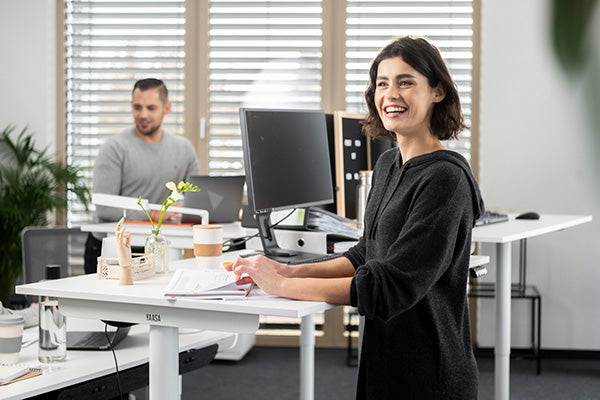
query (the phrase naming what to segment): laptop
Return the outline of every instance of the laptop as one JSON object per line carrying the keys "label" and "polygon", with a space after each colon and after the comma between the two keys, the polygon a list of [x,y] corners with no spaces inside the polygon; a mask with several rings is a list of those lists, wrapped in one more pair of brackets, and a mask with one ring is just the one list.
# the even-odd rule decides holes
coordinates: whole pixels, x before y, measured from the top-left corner
{"label": "laptop", "polygon": [[[242,204],[243,188],[245,180],[245,175],[225,176],[213,176],[196,175],[188,177],[188,182],[198,187],[200,192],[184,192],[184,207],[203,209],[209,211],[209,223],[227,223],[238,221]],[[182,223],[200,223],[202,219],[198,216],[186,214],[182,214]]]}
{"label": "laptop", "polygon": [[[67,331],[67,350],[109,350],[110,348],[106,335],[103,331]],[[127,336],[131,326],[125,326],[123,327],[119,327],[114,331],[109,331],[108,335],[113,348]]]}

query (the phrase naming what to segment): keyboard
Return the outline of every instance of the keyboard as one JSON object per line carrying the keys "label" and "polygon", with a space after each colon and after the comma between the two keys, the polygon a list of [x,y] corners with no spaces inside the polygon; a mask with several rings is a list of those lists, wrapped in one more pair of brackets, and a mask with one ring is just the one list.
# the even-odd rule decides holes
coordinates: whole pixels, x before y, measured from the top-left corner
{"label": "keyboard", "polygon": [[483,215],[476,221],[475,226],[481,226],[508,221],[508,215],[506,214],[498,213],[490,211],[485,211]]}

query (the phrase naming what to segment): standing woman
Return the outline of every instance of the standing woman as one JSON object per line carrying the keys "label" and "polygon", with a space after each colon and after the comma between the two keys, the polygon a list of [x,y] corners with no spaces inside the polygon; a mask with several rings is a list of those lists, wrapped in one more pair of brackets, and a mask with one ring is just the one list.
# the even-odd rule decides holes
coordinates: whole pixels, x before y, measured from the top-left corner
{"label": "standing woman", "polygon": [[403,37],[392,42],[381,51],[371,65],[369,85],[365,93],[369,113],[364,126],[366,135],[396,140],[398,147],[381,155],[374,169],[371,192],[366,206],[364,233],[358,244],[339,258],[320,263],[291,266],[280,264],[261,256],[242,259],[227,267],[238,275],[247,274],[239,283],[254,281],[267,293],[303,300],[312,300],[354,305],[365,318],[365,325],[357,388],[357,399],[477,399],[478,371],[472,351],[466,289],[471,243],[471,230],[484,207],[477,184],[464,157],[443,147],[441,140],[456,139],[464,125],[457,91],[439,51],[423,38]]}

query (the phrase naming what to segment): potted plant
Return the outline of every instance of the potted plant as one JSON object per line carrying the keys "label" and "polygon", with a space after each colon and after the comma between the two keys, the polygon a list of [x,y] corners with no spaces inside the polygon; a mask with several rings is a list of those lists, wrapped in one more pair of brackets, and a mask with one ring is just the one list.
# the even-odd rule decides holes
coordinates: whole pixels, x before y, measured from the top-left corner
{"label": "potted plant", "polygon": [[35,149],[33,136],[24,128],[15,138],[11,137],[17,127],[9,125],[0,134],[0,300],[5,301],[8,295],[14,292],[14,285],[22,270],[21,231],[28,226],[43,226],[48,224],[48,212],[67,206],[67,191],[74,193],[87,209],[90,196],[89,191],[82,181],[79,168],[53,161],[46,153],[46,149],[40,150]]}

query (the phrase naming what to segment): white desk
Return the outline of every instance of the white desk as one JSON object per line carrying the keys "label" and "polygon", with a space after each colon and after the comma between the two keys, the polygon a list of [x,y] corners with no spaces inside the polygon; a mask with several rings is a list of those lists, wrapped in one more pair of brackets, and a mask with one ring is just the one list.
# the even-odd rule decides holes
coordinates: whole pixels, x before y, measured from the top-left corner
{"label": "white desk", "polygon": [[[0,398],[7,400],[18,400],[64,388],[115,373],[115,368],[113,356],[111,351],[78,351],[68,350],[67,359],[63,362],[45,364],[38,362],[38,343],[36,342],[21,350],[20,354],[19,363],[33,367],[41,366],[46,371],[41,375],[0,387]],[[115,349],[120,371],[140,365],[148,362],[148,327],[144,325],[136,325],[131,327],[129,334]],[[222,332],[204,331],[179,335],[179,352],[205,347],[217,343],[222,343],[225,347],[232,342],[234,335]],[[103,330],[105,325],[98,320],[89,320],[69,318],[67,322],[69,330]],[[37,326],[29,329],[38,330]]]}
{"label": "white desk", "polygon": [[[178,249],[184,249],[193,248],[193,228],[189,225],[163,224],[161,227],[161,234],[169,240],[169,246]],[[125,228],[131,233],[132,246],[144,246],[146,237],[151,234],[151,224],[146,224],[126,223]],[[82,232],[93,232],[107,234],[114,237],[116,222],[110,222],[108,223],[89,224],[81,226]],[[241,222],[233,222],[235,223],[220,224],[224,226],[224,239],[241,237],[246,235],[247,230],[241,226]]]}
{"label": "white desk", "polygon": [[[135,282],[134,286],[119,286],[118,281],[98,280],[94,274],[17,286],[17,293],[35,295],[48,295],[57,297],[65,315],[141,323],[150,326],[149,340],[150,400],[165,400],[178,398],[178,327],[196,328],[239,333],[254,333],[258,328],[260,315],[302,318],[300,344],[300,399],[314,399],[314,314],[336,306],[320,302],[294,301],[283,299],[225,301],[202,301],[186,299],[166,300],[162,294],[173,274],[166,274]],[[237,256],[234,252],[225,254],[227,258]]]}
{"label": "white desk", "polygon": [[509,400],[511,325],[511,242],[545,234],[565,229],[592,221],[592,215],[558,215],[542,214],[539,220],[514,220],[515,215],[510,215],[510,220],[506,222],[493,224],[474,228],[471,239],[476,242],[495,243],[497,256],[496,279],[496,300],[495,357],[495,400]]}

